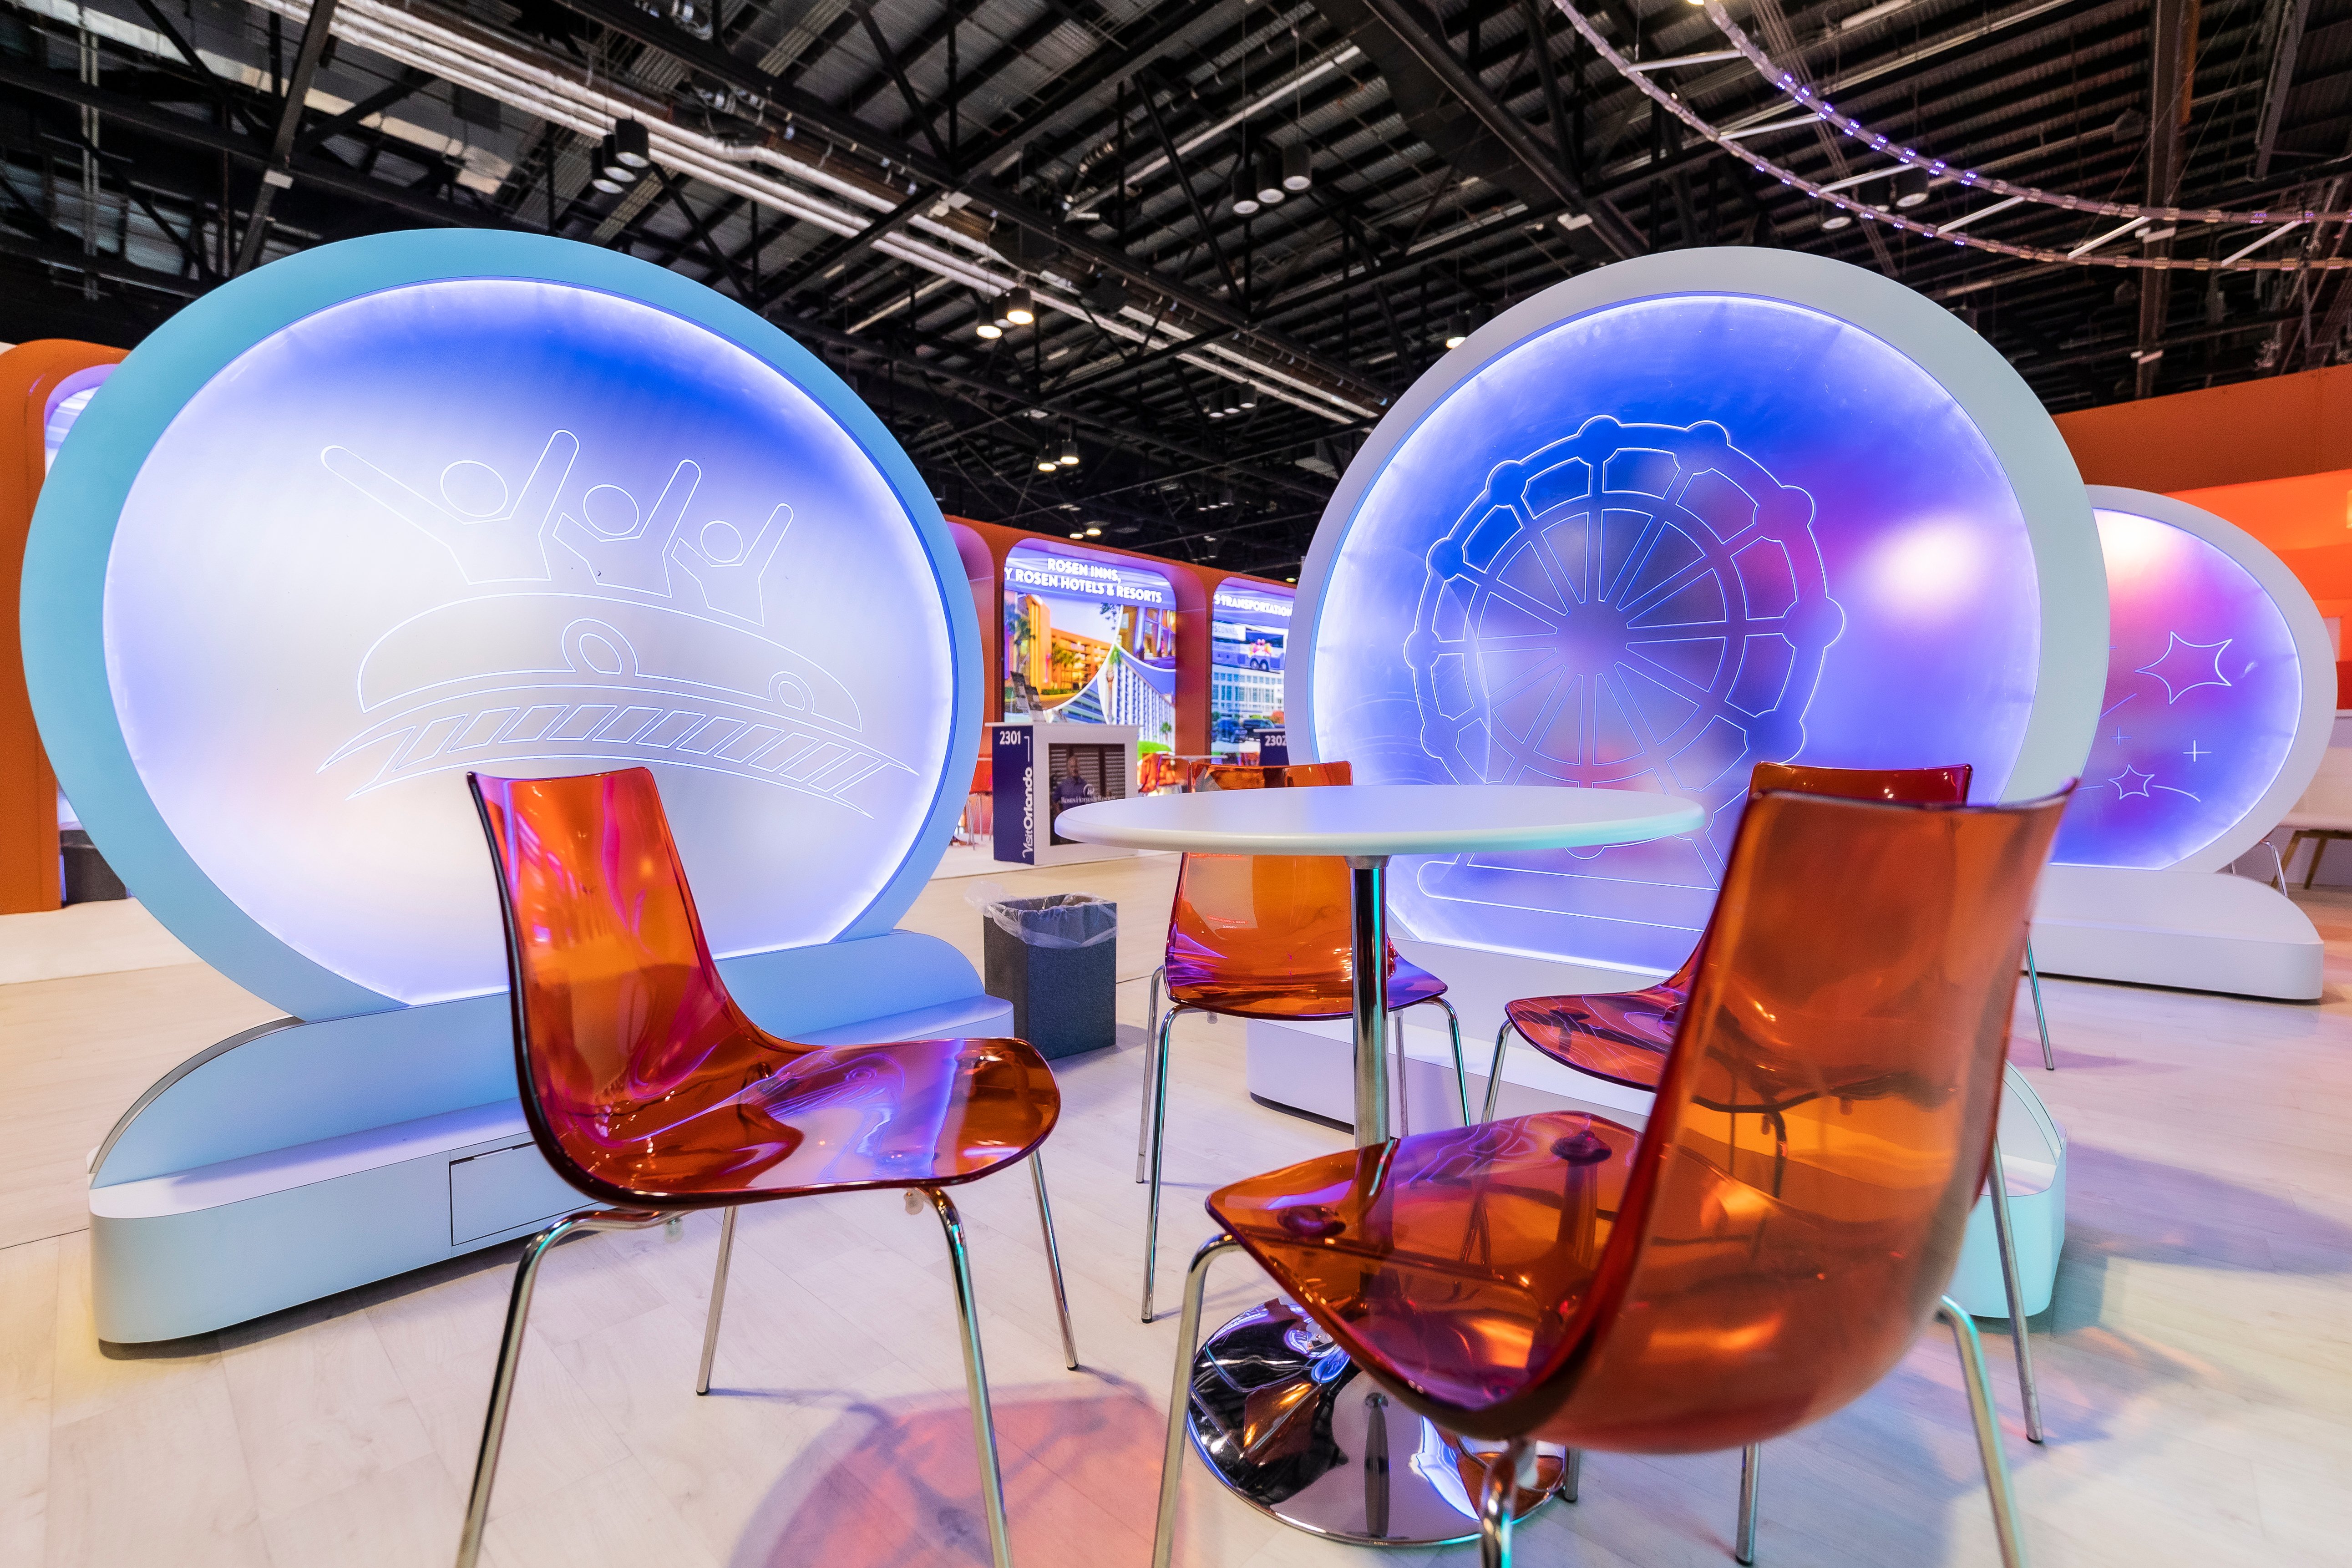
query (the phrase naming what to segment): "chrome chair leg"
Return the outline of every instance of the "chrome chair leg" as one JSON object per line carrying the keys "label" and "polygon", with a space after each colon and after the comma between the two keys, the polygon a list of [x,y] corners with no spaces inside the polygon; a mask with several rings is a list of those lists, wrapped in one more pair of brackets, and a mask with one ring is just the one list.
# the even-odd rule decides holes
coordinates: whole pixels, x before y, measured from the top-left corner
{"label": "chrome chair leg", "polygon": [[965,1237],[959,1213],[942,1188],[923,1188],[940,1218],[950,1258],[972,1419],[993,1568],[1012,1568],[1002,1475],[994,1434],[975,1298]]}
{"label": "chrome chair leg", "polygon": [[1519,1472],[1531,1446],[1524,1436],[1514,1440],[1489,1459],[1479,1500],[1479,1518],[1482,1568],[1510,1568],[1514,1513]]}
{"label": "chrome chair leg", "polygon": [[1574,1504],[1580,1500],[1580,1475],[1583,1458],[1583,1450],[1570,1448],[1565,1455],[1562,1481],[1557,1494],[1565,1503]]}
{"label": "chrome chair leg", "polygon": [[[1046,1251],[1067,1370],[1079,1370],[1057,1241],[1042,1167],[1042,1152],[1034,1152],[1029,1161],[1044,1240]],[[706,1376],[708,1355],[706,1351]]]}
{"label": "chrome chair leg", "polygon": [[[1145,1165],[1154,1094],[1154,1060],[1151,1046],[1148,1043],[1140,1096],[1141,1103],[1135,1181],[1139,1185],[1147,1180]],[[1159,1017],[1160,992],[1165,971],[1163,966],[1153,972],[1150,984],[1147,1030],[1155,1030]]]}
{"label": "chrome chair leg", "polygon": [[2015,1497],[1995,1415],[1978,1331],[1966,1311],[1949,1297],[1944,1297],[1936,1314],[1953,1332],[1969,1394],[1971,1414],[1994,1519],[2004,1568],[2025,1568],[2026,1557]]}
{"label": "chrome chair leg", "polygon": [[1993,1215],[2000,1258],[2026,1430],[2030,1440],[2038,1444],[2045,1439],[2016,1251],[2011,1205],[2006,1186],[2002,1156],[1996,1138],[1991,1154],[1990,1181]]}
{"label": "chrome chair leg", "polygon": [[1462,1117],[1461,1126],[1471,1126],[1466,1078],[1466,1069],[1462,1042],[1460,1020],[1454,1009],[1444,995],[1430,998],[1423,1005],[1434,1005],[1443,1008],[1448,1018],[1450,1039],[1457,1083],[1457,1093]]}
{"label": "chrome chair leg", "polygon": [[1490,1068],[1481,1121],[1491,1121],[1495,1117],[1502,1079],[1502,1067],[1508,1038],[1514,1028],[1507,1018],[1498,1030]]}
{"label": "chrome chair leg", "polygon": [[706,1395],[709,1390],[730,1268],[738,1212],[738,1206],[730,1206],[724,1210],[718,1255],[696,1387],[697,1395]]}
{"label": "chrome chair leg", "polygon": [[2030,937],[2025,945],[2025,961],[2034,1004],[2041,1043],[2046,1070],[2054,1070],[2055,1064],[2047,1026],[2042,991]]}
{"label": "chrome chair leg", "polygon": [[1387,1028],[1392,1032],[1395,1065],[1391,1077],[1391,1100],[1393,1120],[1393,1128],[1382,1129],[1382,1136],[1410,1136],[1408,1062],[1406,1052],[1405,1031],[1401,1009],[1388,1014]]}
{"label": "chrome chair leg", "polygon": [[2274,868],[2273,885],[2284,896],[2287,892],[2284,868],[2284,859],[2276,844],[2266,838],[2261,842],[2263,847],[2268,848],[2273,855]]}
{"label": "chrome chair leg", "polygon": [[1759,1516],[1761,1445],[1751,1445],[1742,1449],[1742,1462],[1739,1511],[1735,1544],[1735,1561],[1743,1565],[1752,1565],[1756,1559],[1756,1540]]}
{"label": "chrome chair leg", "polygon": [[1157,1234],[1160,1205],[1166,1093],[1169,1066],[1169,1042],[1173,1022],[1188,1009],[1172,1007],[1159,1025],[1154,1059],[1149,1158],[1149,1189],[1146,1256],[1140,1320],[1147,1324],[1154,1321],[1154,1286],[1156,1279]]}
{"label": "chrome chair leg", "polygon": [[1221,1233],[1201,1245],[1188,1269],[1178,1332],[1172,1386],[1151,1558],[1152,1568],[1170,1568],[1183,1453],[1188,1444],[1188,1419],[1193,1360],[1198,1347],[1205,1285],[1211,1263],[1222,1253],[1237,1249],[1240,1244],[1229,1235]]}
{"label": "chrome chair leg", "polygon": [[510,1297],[482,1436],[456,1560],[457,1568],[475,1568],[479,1558],[495,1477],[519,1364],[523,1333],[541,1262],[556,1244],[575,1232],[614,1229],[639,1229],[664,1223],[668,1215],[628,1210],[584,1211],[566,1217],[530,1238],[524,1245]]}

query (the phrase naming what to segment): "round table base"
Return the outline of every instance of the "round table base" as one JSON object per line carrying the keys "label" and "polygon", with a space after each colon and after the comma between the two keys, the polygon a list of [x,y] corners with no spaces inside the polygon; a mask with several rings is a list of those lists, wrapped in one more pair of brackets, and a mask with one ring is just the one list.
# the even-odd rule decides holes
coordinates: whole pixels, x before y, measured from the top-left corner
{"label": "round table base", "polygon": [[[1355,1544],[1409,1547],[1464,1542],[1478,1538],[1477,1501],[1489,1455],[1501,1445],[1479,1443],[1475,1450],[1385,1394],[1292,1303],[1277,1299],[1234,1318],[1209,1335],[1194,1360],[1188,1423],[1196,1449],[1220,1479],[1244,1500],[1297,1529]],[[1564,1450],[1547,1444],[1539,1449],[1536,1489],[1520,1491],[1522,1519],[1557,1492],[1566,1473]]]}

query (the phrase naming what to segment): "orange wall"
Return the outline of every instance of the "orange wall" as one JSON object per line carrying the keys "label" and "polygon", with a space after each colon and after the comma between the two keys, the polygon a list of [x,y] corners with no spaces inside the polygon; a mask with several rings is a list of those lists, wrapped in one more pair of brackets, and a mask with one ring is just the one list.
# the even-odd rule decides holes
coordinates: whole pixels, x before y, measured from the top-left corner
{"label": "orange wall", "polygon": [[2123,486],[2168,493],[2352,468],[2352,365],[2262,378],[2225,386],[2119,404],[2055,416],[2055,422],[2087,483]]}
{"label": "orange wall", "polygon": [[46,472],[43,430],[47,396],[61,379],[79,370],[122,360],[125,351],[77,342],[50,340],[27,342],[0,354],[0,913],[58,909],[59,902],[56,781],[36,730],[24,677],[19,623],[22,560],[32,515]]}

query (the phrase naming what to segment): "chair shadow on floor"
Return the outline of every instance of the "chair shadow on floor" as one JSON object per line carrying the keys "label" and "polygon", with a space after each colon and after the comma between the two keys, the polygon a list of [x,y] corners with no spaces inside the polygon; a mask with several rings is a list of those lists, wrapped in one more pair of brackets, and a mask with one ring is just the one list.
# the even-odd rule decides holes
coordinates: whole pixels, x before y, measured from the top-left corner
{"label": "chair shadow on floor", "polygon": [[[786,1471],[755,1509],[727,1561],[730,1568],[987,1568],[990,1557],[970,1412],[960,1393],[850,1406]],[[994,1397],[995,1421],[1014,1558],[1024,1568],[1141,1568],[1149,1560],[1163,1425],[1161,1415],[1139,1390],[1117,1379],[1099,1379],[1055,1397],[1042,1388],[998,1387]]]}

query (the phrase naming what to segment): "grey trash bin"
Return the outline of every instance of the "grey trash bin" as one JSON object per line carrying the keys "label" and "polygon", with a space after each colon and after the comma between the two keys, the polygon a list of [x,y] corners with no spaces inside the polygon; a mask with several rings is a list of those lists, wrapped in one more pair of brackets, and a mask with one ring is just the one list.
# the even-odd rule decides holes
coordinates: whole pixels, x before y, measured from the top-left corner
{"label": "grey trash bin", "polygon": [[982,912],[985,980],[988,994],[1012,1004],[1014,1033],[1049,1059],[1110,1047],[1115,1041],[1117,904],[1085,893],[1008,900],[992,886],[976,891],[971,900]]}

